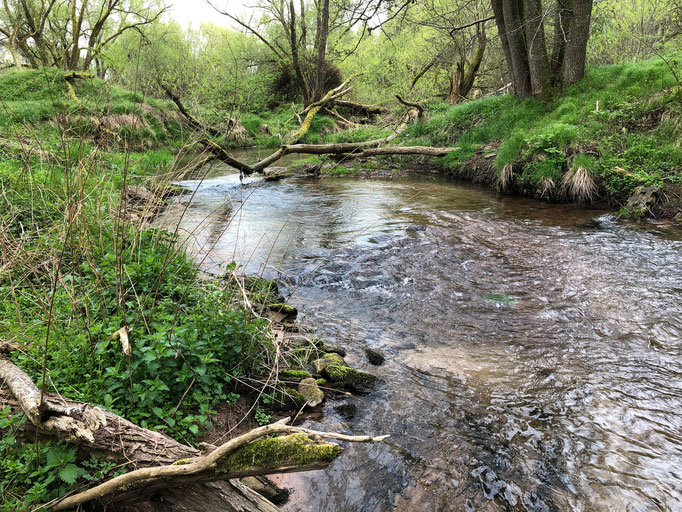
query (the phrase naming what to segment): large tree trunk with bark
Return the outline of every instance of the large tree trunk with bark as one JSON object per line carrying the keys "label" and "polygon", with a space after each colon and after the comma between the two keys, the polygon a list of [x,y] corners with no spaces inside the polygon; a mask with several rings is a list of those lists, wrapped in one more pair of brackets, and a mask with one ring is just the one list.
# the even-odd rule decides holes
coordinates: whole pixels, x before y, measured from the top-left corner
{"label": "large tree trunk with bark", "polygon": [[[584,74],[587,44],[593,0],[558,0],[544,3],[539,0],[490,0],[515,93],[520,97],[533,96],[547,98],[563,86],[572,84],[581,79]],[[545,20],[554,20],[554,33],[552,53],[547,50],[544,26]]]}
{"label": "large tree trunk with bark", "polygon": [[316,79],[315,88],[312,99],[313,102],[321,100],[325,93],[325,78],[326,56],[326,50],[329,28],[329,0],[321,0],[321,5],[318,5],[317,30],[316,33],[316,58],[315,62],[316,70]]}
{"label": "large tree trunk with bark", "polygon": [[566,39],[565,55],[563,65],[563,83],[569,85],[575,83],[583,78],[585,69],[586,53],[593,4],[593,0],[572,0],[573,14],[569,30]]}

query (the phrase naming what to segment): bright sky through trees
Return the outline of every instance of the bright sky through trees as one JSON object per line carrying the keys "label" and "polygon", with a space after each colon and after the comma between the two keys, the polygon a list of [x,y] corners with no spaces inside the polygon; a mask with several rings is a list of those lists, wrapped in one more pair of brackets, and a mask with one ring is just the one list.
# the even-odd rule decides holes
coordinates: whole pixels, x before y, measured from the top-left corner
{"label": "bright sky through trees", "polygon": [[[191,26],[196,29],[200,28],[202,23],[211,23],[221,26],[232,26],[228,17],[224,16],[219,13],[204,0],[172,0],[167,2],[169,9],[169,17],[179,22],[185,27]],[[226,8],[233,14],[239,15],[249,10],[248,6],[244,0],[217,0],[213,3],[220,8]]]}

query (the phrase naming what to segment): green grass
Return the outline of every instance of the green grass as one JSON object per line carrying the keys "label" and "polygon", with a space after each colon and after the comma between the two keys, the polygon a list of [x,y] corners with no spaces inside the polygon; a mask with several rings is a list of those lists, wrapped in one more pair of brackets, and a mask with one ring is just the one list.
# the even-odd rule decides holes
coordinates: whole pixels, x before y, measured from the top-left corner
{"label": "green grass", "polygon": [[43,124],[37,128],[45,131],[47,122],[54,124],[57,119],[67,128],[67,134],[76,137],[96,138],[99,120],[111,125],[111,133],[107,132],[109,146],[128,144],[145,148],[164,145],[178,145],[181,138],[182,125],[176,113],[175,105],[169,101],[146,97],[138,92],[133,92],[96,78],[79,78],[71,81],[76,100],[70,94],[64,72],[53,68],[24,70],[8,70],[0,73],[0,135],[10,136],[21,123],[29,125]]}
{"label": "green grass", "polygon": [[508,165],[513,166],[516,189],[533,189],[548,179],[559,182],[571,166],[574,158],[588,158],[585,166],[601,181],[603,189],[610,195],[623,196],[639,184],[679,183],[682,170],[682,93],[669,68],[659,58],[634,64],[622,64],[589,69],[584,80],[569,88],[548,104],[535,99],[520,99],[510,95],[490,97],[453,106],[440,102],[429,104],[429,121],[413,126],[402,140],[407,143],[419,143],[436,146],[457,146],[456,150],[445,157],[442,162],[456,173],[477,154],[495,153],[494,168],[498,174]]}
{"label": "green grass", "polygon": [[[272,357],[266,322],[253,316],[233,298],[234,290],[224,284],[200,279],[198,265],[174,235],[155,229],[138,230],[134,225],[116,220],[123,184],[143,184],[168,171],[174,157],[172,147],[180,141],[165,115],[174,111],[175,106],[93,80],[84,80],[76,89],[79,101],[69,98],[62,71],[45,69],[0,73],[0,218],[0,267],[0,329],[3,339],[20,345],[10,358],[40,384],[45,341],[50,324],[47,366],[50,392],[102,406],[142,426],[161,431],[189,444],[213,425],[216,405],[232,396],[234,377],[259,375],[266,360]],[[24,441],[18,428],[25,418],[0,409],[0,510],[28,510],[83,484],[114,474],[113,464],[82,457],[66,445],[42,439],[39,447]],[[124,151],[122,143],[103,144],[91,136],[90,115],[138,114],[149,126],[127,132],[124,125],[118,134],[138,150],[152,146],[171,146],[141,151]],[[123,326],[131,327],[131,358],[122,353],[120,341],[112,335]],[[58,259],[61,264],[51,312],[52,282]],[[72,124],[54,123],[57,112],[74,116]]]}

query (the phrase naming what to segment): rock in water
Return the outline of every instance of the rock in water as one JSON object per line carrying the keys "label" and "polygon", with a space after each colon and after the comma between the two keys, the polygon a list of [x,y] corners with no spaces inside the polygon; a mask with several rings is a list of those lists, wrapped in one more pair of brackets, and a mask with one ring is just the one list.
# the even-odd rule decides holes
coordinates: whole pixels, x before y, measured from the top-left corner
{"label": "rock in water", "polygon": [[316,374],[321,374],[326,367],[330,365],[345,366],[346,364],[344,360],[340,355],[336,353],[331,352],[323,355],[322,358],[317,359],[312,362],[313,367]]}
{"label": "rock in water", "polygon": [[286,167],[268,167],[263,170],[264,177],[266,181],[278,181],[286,175],[287,171]]}
{"label": "rock in water", "polygon": [[324,392],[320,390],[315,379],[311,378],[306,378],[301,381],[298,386],[298,392],[305,398],[307,406],[314,407],[320,404],[324,401]]}
{"label": "rock in water", "polygon": [[347,355],[346,350],[339,346],[325,344],[321,348],[322,351],[328,353],[335,353],[341,356],[341,357],[345,357]]}
{"label": "rock in water", "polygon": [[657,201],[660,194],[660,188],[656,185],[652,185],[648,186],[639,186],[635,188],[626,205],[627,215],[632,218],[643,218],[650,214]]}
{"label": "rock in water", "polygon": [[377,379],[374,375],[342,365],[330,364],[322,372],[326,378],[335,385],[360,392],[367,392],[372,388]]}
{"label": "rock in water", "polygon": [[385,362],[385,358],[381,352],[372,349],[368,347],[365,350],[365,354],[369,362],[374,365],[380,365]]}
{"label": "rock in water", "polygon": [[333,408],[337,413],[345,419],[349,420],[355,417],[357,411],[357,407],[355,403],[351,402],[347,402],[337,406]]}

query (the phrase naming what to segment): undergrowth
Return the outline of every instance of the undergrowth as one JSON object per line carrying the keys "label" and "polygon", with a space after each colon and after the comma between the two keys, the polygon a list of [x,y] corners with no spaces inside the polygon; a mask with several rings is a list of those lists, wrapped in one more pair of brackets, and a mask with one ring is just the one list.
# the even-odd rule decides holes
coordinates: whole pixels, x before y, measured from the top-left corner
{"label": "undergrowth", "polygon": [[[104,407],[144,427],[158,430],[190,444],[215,422],[215,406],[222,400],[233,400],[235,378],[260,375],[273,354],[266,323],[241,306],[241,295],[234,297],[234,287],[202,279],[196,262],[176,235],[157,229],[138,229],[126,212],[124,186],[173,179],[166,174],[175,158],[168,149],[133,152],[101,144],[81,132],[54,123],[48,115],[41,124],[28,124],[33,103],[54,109],[54,99],[40,87],[28,87],[11,97],[6,90],[15,83],[1,79],[0,111],[23,112],[22,116],[2,118],[0,146],[0,328],[2,340],[18,345],[9,357],[41,387],[44,362],[46,370],[45,391]],[[24,438],[19,428],[24,415],[10,415],[8,410],[0,410],[0,474],[1,510],[25,510],[63,494],[76,486],[114,475],[117,470],[111,463],[83,457],[65,445],[44,439],[35,447],[32,438]],[[140,104],[140,95],[116,93],[115,103],[123,110]],[[49,85],[51,76],[57,85],[62,72],[39,70],[30,72]],[[129,328],[130,356],[124,354],[118,331]]]}

